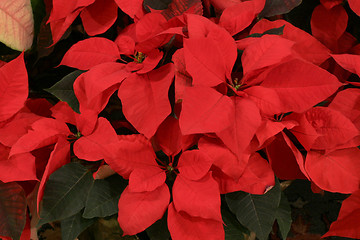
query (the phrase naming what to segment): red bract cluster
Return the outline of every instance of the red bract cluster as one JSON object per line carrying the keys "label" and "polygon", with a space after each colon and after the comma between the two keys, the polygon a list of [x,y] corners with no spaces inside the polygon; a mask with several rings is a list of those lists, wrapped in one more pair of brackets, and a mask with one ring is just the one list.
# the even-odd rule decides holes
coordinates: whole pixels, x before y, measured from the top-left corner
{"label": "red bract cluster", "polygon": [[[36,204],[30,208],[31,215],[51,221],[59,219],[41,214],[41,204],[49,177],[64,165],[76,161],[91,165],[95,179],[106,165],[129,182],[118,202],[118,222],[125,235],[135,235],[145,230],[165,215],[172,240],[225,239],[221,207],[221,194],[242,191],[253,194],[264,194],[275,185],[275,176],[281,180],[306,179],[311,182],[314,192],[329,191],[352,195],[344,201],[338,218],[325,236],[341,236],[359,239],[360,187],[360,83],[360,49],[355,38],[346,31],[348,16],[340,0],[323,0],[312,13],[311,22],[312,35],[281,19],[272,21],[259,17],[265,6],[265,0],[234,1],[215,0],[201,1],[173,0],[165,10],[145,9],[142,1],[100,0],[75,1],[53,0],[49,21],[54,43],[58,42],[66,30],[79,14],[87,34],[93,36],[104,32],[112,26],[118,17],[118,7],[133,20],[120,30],[114,41],[99,36],[88,38],[73,45],[63,57],[61,64],[84,71],[73,83],[73,91],[79,103],[79,112],[75,112],[72,105],[61,101],[54,105],[43,99],[28,99],[27,74],[23,54],[0,67],[0,180],[4,183],[17,182],[27,196],[35,194]],[[123,117],[120,121],[107,118],[103,113],[108,106],[121,110]],[[356,0],[349,1],[349,6],[356,14],[360,13],[360,6]],[[29,225],[23,226],[22,239],[29,239]],[[1,233],[7,236],[20,237],[13,233]],[[110,103],[113,97],[119,104]],[[209,17],[212,10],[216,17]]]}

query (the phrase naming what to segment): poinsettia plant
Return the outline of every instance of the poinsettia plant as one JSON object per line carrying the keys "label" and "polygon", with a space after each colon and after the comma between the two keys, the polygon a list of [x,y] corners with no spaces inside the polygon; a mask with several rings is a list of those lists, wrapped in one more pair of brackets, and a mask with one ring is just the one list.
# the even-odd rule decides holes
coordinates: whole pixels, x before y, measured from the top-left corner
{"label": "poinsettia plant", "polygon": [[[316,1],[286,0],[138,0],[134,1],[112,0],[17,0],[0,3],[0,20],[4,28],[0,29],[1,52],[0,73],[0,236],[4,239],[38,239],[38,232],[60,223],[62,239],[88,239],[92,228],[103,221],[116,220],[117,239],[186,240],[214,239],[219,240],[245,239],[256,236],[259,240],[291,238],[292,213],[286,191],[299,180],[310,184],[313,195],[326,196],[331,193],[341,193],[342,205],[335,218],[321,231],[322,237],[338,236],[359,239],[360,235],[360,101],[360,36],[356,22],[360,23],[360,4],[355,0],[326,0]],[[308,20],[299,19],[298,13],[306,9]]]}

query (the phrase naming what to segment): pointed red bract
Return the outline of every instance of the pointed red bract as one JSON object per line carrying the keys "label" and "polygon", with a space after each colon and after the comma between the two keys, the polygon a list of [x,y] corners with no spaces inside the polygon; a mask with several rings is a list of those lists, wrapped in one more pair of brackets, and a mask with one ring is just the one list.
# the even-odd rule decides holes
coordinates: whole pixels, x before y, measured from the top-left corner
{"label": "pointed red bract", "polygon": [[[193,77],[193,85],[198,86],[205,86],[212,87],[226,82],[227,69],[231,69],[231,67],[224,65],[227,63],[223,60],[226,56],[217,42],[210,38],[197,38],[195,39],[192,38],[184,40],[184,54],[186,65],[186,69],[189,74]],[[232,61],[231,65],[235,64]],[[236,51],[235,47],[233,51]]]}
{"label": "pointed red bract", "polygon": [[170,203],[168,210],[168,227],[173,240],[205,240],[203,239],[211,240],[219,240],[225,238],[225,234],[223,226],[221,221],[217,221],[210,219],[205,219],[197,217],[193,217],[184,212],[176,210],[173,203]]}
{"label": "pointed red bract", "polygon": [[24,61],[24,55],[22,52],[17,58],[6,64],[0,68],[0,122],[8,119],[20,110],[24,105],[26,99],[28,95],[28,79],[27,72]]}
{"label": "pointed red bract", "polygon": [[190,215],[190,216],[197,217],[219,221],[222,221],[220,210],[220,204],[221,204],[219,188],[217,182],[213,178],[211,173],[209,173],[204,177],[197,181],[193,181],[189,180],[181,175],[182,174],[178,175],[174,183],[173,188],[173,203],[178,212],[183,211]]}
{"label": "pointed red bract", "polygon": [[352,193],[359,189],[360,181],[360,162],[358,161],[360,157],[360,149],[356,148],[348,148],[334,151],[326,154],[322,154],[316,151],[312,151],[308,152],[305,163],[305,168],[311,180],[318,186],[322,189],[327,191],[344,193],[347,194]]}
{"label": "pointed red bract", "polygon": [[122,136],[118,143],[110,144],[104,147],[105,160],[110,166],[111,168],[126,179],[128,179],[130,174],[134,169],[139,168],[143,168],[147,166],[158,166],[155,160],[156,156],[148,140],[142,135],[137,134],[135,135],[130,135]]}
{"label": "pointed red bract", "polygon": [[345,143],[353,138],[358,135],[359,135],[359,131],[353,123],[349,119],[339,112],[330,108],[322,107],[317,107],[311,109],[305,113],[306,119],[312,126],[319,135],[315,140],[311,148],[314,149],[330,149]]}
{"label": "pointed red bract", "polygon": [[182,177],[184,177],[191,180],[198,180],[204,177],[208,172],[212,164],[212,160],[206,155],[201,151],[197,150],[194,150],[190,151],[185,151],[185,152],[181,154],[177,167]]}
{"label": "pointed red bract", "polygon": [[349,5],[352,11],[353,10],[359,17],[360,15],[360,2],[356,0],[348,0]]}
{"label": "pointed red bract", "polygon": [[205,87],[188,87],[186,90],[182,105],[182,110],[180,118],[180,127],[183,135],[198,133],[217,132],[227,128],[230,124],[232,119],[233,103],[230,98],[222,94],[211,88]]}
{"label": "pointed red bract", "polygon": [[118,7],[114,0],[97,0],[92,4],[85,8],[80,14],[81,19],[85,30],[88,35],[92,36],[103,33],[109,29],[113,25],[117,18],[118,12]]}
{"label": "pointed red bract", "polygon": [[349,197],[342,202],[342,205],[340,210],[339,215],[337,220],[331,224],[329,231],[321,237],[337,236],[346,237],[356,239],[360,239],[360,228],[358,222],[359,217],[360,219],[360,190],[358,190]]}
{"label": "pointed red bract", "polygon": [[280,133],[276,137],[274,141],[266,147],[266,152],[269,159],[269,162],[275,174],[278,178],[283,180],[302,179],[306,179],[306,178],[300,169],[299,164],[304,164],[304,159],[299,150],[294,146],[290,147],[287,142],[284,138],[287,138],[287,136]]}
{"label": "pointed red bract", "polygon": [[129,181],[129,191],[132,192],[148,192],[153,191],[165,183],[166,177],[165,171],[163,170],[158,166],[144,166],[144,168],[137,168],[130,174]]}
{"label": "pointed red bract", "polygon": [[295,42],[289,40],[276,35],[265,35],[251,44],[247,47],[246,47],[241,58],[242,62],[244,75],[248,74],[254,71],[277,64],[281,63],[290,58],[293,53],[292,48]]}
{"label": "pointed red bract", "polygon": [[239,179],[241,175],[246,167],[250,154],[244,154],[241,156],[235,156],[219,139],[215,139],[207,137],[202,137],[198,143],[198,148],[212,159],[213,165],[219,168],[222,172],[231,177],[235,180]]}
{"label": "pointed red bract", "polygon": [[333,48],[336,43],[346,30],[348,21],[348,16],[344,8],[340,5],[334,7],[330,9],[326,9],[323,5],[318,5],[314,10],[312,14],[311,22],[311,26],[312,34],[315,37],[329,48]]}
{"label": "pointed red bract", "polygon": [[283,106],[282,112],[303,112],[322,101],[333,94],[341,85],[335,76],[315,65],[298,60],[294,60],[282,64],[261,75],[260,78],[264,77],[264,81],[261,84],[262,87],[271,88],[277,93]]}
{"label": "pointed red bract", "polygon": [[241,156],[250,143],[256,132],[261,123],[261,118],[260,113],[258,108],[254,102],[247,98],[235,97],[231,97],[234,105],[233,114],[233,120],[229,127],[222,131],[218,131],[216,134],[233,153],[238,156]]}
{"label": "pointed red bract", "polygon": [[107,62],[114,62],[120,58],[120,54],[116,44],[112,41],[105,38],[93,37],[79,42],[73,45],[66,53],[61,61],[60,65],[64,65],[82,70],[87,70],[99,64]]}
{"label": "pointed red bract", "polygon": [[134,74],[124,80],[118,92],[118,95],[122,102],[123,112],[128,121],[141,133],[143,133],[146,137],[151,138],[155,133],[160,124],[162,123],[171,112],[171,108],[168,96],[168,90],[173,80],[174,72],[173,64],[167,64],[149,73],[141,75]]}
{"label": "pointed red bract", "polygon": [[330,104],[329,107],[338,111],[351,120],[358,129],[360,130],[360,89],[354,88],[349,88],[339,92]]}
{"label": "pointed red bract", "polygon": [[250,25],[255,17],[256,12],[255,5],[253,1],[246,1],[244,2],[239,2],[238,4],[231,6],[228,7],[223,11],[219,21],[219,25],[223,27],[232,35],[234,35],[240,32]]}
{"label": "pointed red bract", "polygon": [[97,161],[102,159],[106,156],[103,151],[104,145],[113,143],[118,141],[118,139],[115,131],[112,127],[110,123],[104,118],[99,118],[97,122],[97,126],[91,134],[80,137],[74,144],[73,149],[74,153],[78,158],[83,159],[89,161]]}
{"label": "pointed red bract", "polygon": [[119,209],[118,214],[118,220],[119,224],[125,235],[134,235],[146,229],[163,216],[168,206],[170,199],[170,193],[168,188],[165,183],[153,191],[135,193],[130,191],[128,187],[122,192],[118,205]]}
{"label": "pointed red bract", "polygon": [[306,60],[315,64],[319,65],[331,56],[328,54],[330,53],[329,49],[328,49],[315,38],[309,34],[302,30],[294,26],[288,22],[284,20],[277,20],[273,22],[265,19],[263,19],[256,24],[255,24],[250,33],[262,33],[266,31],[274,28],[278,28],[284,26],[283,34],[281,36],[287,39],[291,40],[295,42],[293,49],[300,57]]}
{"label": "pointed red bract", "polygon": [[65,138],[59,138],[58,142],[56,143],[53,151],[52,151],[47,164],[45,170],[41,179],[37,197],[37,207],[39,213],[40,200],[41,201],[44,193],[45,185],[51,174],[64,165],[70,162],[70,145],[66,140]]}

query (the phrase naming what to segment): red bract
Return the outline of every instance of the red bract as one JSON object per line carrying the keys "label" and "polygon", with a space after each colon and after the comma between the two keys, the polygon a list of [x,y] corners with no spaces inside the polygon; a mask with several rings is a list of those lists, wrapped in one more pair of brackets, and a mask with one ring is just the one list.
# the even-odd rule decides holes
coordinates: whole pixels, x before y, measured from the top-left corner
{"label": "red bract", "polygon": [[53,0],[52,6],[53,6],[48,22],[50,23],[53,39],[53,44],[59,41],[65,32],[73,22],[78,15],[80,15],[85,29],[88,34],[92,36],[103,33],[111,27],[116,20],[118,10],[118,6],[114,0],[81,0],[73,1],[69,4],[68,2],[61,0]]}
{"label": "red bract", "polygon": [[27,71],[26,70],[23,55],[24,54],[20,54],[16,59],[6,64],[0,68],[0,122],[7,120],[20,110],[24,105],[24,103],[28,95]]}

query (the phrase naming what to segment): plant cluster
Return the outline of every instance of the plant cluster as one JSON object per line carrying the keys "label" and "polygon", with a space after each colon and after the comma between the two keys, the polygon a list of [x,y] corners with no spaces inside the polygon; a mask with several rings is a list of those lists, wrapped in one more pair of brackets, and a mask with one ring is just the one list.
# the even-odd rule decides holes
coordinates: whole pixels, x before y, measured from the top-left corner
{"label": "plant cluster", "polygon": [[[291,224],[290,207],[280,187],[282,180],[304,179],[311,182],[313,192],[321,194],[325,191],[351,195],[343,201],[339,216],[324,236],[339,236],[360,239],[360,80],[360,45],[353,35],[348,15],[357,18],[360,13],[360,1],[320,0],[311,13],[311,34],[291,24],[284,16],[300,4],[302,0],[176,0],[168,1],[136,0],[53,0],[45,2],[48,15],[39,26],[35,38],[32,30],[18,38],[8,33],[0,33],[0,40],[12,48],[20,51],[32,48],[9,61],[0,63],[0,234],[5,239],[30,239],[33,230],[49,222],[60,221],[63,239],[73,239],[100,218],[115,216],[124,235],[135,235],[145,231],[150,239],[198,240],[211,239],[241,239],[244,226],[262,240],[267,239],[276,219],[282,239],[286,239]],[[25,60],[37,54],[38,62],[69,36],[68,28],[77,24],[83,26],[82,40],[72,44],[61,57],[60,65],[72,71],[50,87],[40,91],[56,96],[41,98],[33,94],[36,86],[28,76],[29,63]],[[52,45],[44,56],[36,48],[44,38],[45,26],[50,26]],[[0,9],[14,16],[32,5],[0,3]],[[17,0],[13,3],[26,3],[31,1]],[[31,48],[32,38],[38,39]]]}

